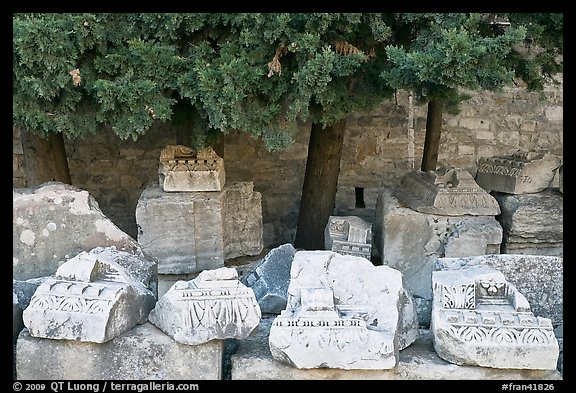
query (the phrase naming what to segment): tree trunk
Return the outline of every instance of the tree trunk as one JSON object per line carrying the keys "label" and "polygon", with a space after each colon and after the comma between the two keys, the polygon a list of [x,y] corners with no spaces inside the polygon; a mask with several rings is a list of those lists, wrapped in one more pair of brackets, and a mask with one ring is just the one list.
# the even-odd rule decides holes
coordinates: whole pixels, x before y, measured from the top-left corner
{"label": "tree trunk", "polygon": [[21,129],[20,132],[24,156],[24,161],[26,176],[26,183],[27,187],[32,187],[48,181],[59,181],[67,184],[71,184],[71,180],[64,143],[64,139],[62,133],[50,133],[48,137],[44,138],[29,132]]}
{"label": "tree trunk", "polygon": [[435,100],[431,100],[428,104],[426,131],[421,170],[424,171],[436,171],[439,149],[442,123],[442,105],[440,101]]}
{"label": "tree trunk", "polygon": [[325,128],[320,124],[313,123],[311,130],[305,175],[301,199],[297,230],[295,240],[295,247],[307,250],[324,250],[324,230],[329,218],[333,213],[335,206],[335,202],[344,134],[346,127],[346,120],[345,118]]}

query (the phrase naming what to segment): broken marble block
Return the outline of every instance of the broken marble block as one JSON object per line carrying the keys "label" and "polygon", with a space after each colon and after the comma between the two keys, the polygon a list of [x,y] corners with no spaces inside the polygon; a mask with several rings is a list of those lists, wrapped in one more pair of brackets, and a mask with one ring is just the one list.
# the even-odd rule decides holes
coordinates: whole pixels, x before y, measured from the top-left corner
{"label": "broken marble block", "polygon": [[147,322],[148,313],[154,306],[156,299],[154,293],[136,276],[117,262],[117,258],[138,258],[131,254],[111,248],[98,248],[90,252],[83,252],[72,258],[60,266],[53,277],[48,278],[36,290],[22,316],[24,324],[33,337],[70,340],[99,343],[107,342],[137,325]]}
{"label": "broken marble block", "polygon": [[455,364],[507,369],[523,369],[552,370],[556,369],[559,355],[559,345],[550,319],[534,316],[526,299],[504,276],[500,271],[489,267],[471,267],[465,269],[434,271],[432,275],[433,295],[432,318],[430,328],[435,350],[442,359]]}
{"label": "broken marble block", "polygon": [[466,215],[495,216],[500,214],[500,208],[496,200],[476,183],[473,177],[465,170],[457,168],[441,168],[436,171],[416,171],[408,172],[401,180],[400,184],[395,193],[396,197],[411,208],[422,213],[453,216]]}
{"label": "broken marble block", "polygon": [[168,145],[162,150],[160,155],[159,176],[159,182],[163,190],[167,192],[216,191],[221,191],[225,182],[225,171],[223,159],[217,155],[215,151],[210,147],[196,151],[189,147],[182,145]]}
{"label": "broken marble block", "polygon": [[511,194],[523,194],[540,192],[551,186],[557,170],[561,166],[561,161],[560,157],[553,155],[534,152],[519,151],[510,155],[497,157],[488,157],[480,158],[478,164],[478,170],[476,176],[476,183],[488,192],[495,191]]}
{"label": "broken marble block", "polygon": [[211,340],[232,338],[241,339],[248,337],[259,324],[261,316],[261,311],[256,300],[254,292],[239,281],[237,271],[233,268],[222,267],[217,269],[202,271],[195,279],[188,281],[177,281],[159,301],[149,315],[150,322],[180,343],[195,345],[205,343]]}
{"label": "broken marble block", "polygon": [[[88,252],[97,247],[115,247],[119,250],[131,253],[139,257],[142,262],[133,267],[124,265],[129,270],[140,270],[144,275],[153,269],[157,272],[157,264],[144,253],[138,242],[121,230],[101,211],[97,202],[88,192],[64,183],[51,181],[35,187],[13,189],[13,279],[22,280],[51,276],[63,262],[83,251]],[[150,288],[155,294],[157,288]]]}
{"label": "broken marble block", "polygon": [[402,274],[397,270],[384,266],[375,266],[365,258],[341,254],[331,251],[298,251],[292,263],[287,306],[272,324],[269,337],[269,346],[271,353],[276,360],[302,369],[321,368],[358,369],[391,369],[397,364],[399,351],[409,345],[417,338],[419,333],[417,320],[411,296],[407,295],[402,285]]}
{"label": "broken marble block", "polygon": [[289,242],[273,249],[260,261],[256,264],[245,280],[245,285],[253,290],[262,313],[279,314],[286,308],[288,287],[290,280],[290,271],[292,263],[296,250]]}
{"label": "broken marble block", "polygon": [[353,255],[363,257],[369,260],[371,259],[372,243],[372,224],[356,216],[330,216],[327,224],[325,228],[325,249],[337,252],[344,255]]}

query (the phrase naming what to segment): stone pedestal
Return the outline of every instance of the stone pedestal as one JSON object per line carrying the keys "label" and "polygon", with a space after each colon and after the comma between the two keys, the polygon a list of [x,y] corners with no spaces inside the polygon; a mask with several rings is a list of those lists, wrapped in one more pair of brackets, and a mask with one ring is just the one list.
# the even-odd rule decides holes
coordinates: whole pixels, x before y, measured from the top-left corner
{"label": "stone pedestal", "polygon": [[218,380],[222,378],[222,362],[224,345],[222,340],[215,340],[199,345],[185,345],[177,342],[150,323],[140,325],[108,342],[101,344],[62,340],[55,340],[31,337],[26,328],[22,331],[17,341],[16,356],[16,370],[18,379],[27,380]]}
{"label": "stone pedestal", "polygon": [[151,184],[142,192],[136,208],[136,219],[139,229],[138,240],[144,251],[158,260],[158,274],[187,274],[222,267],[226,259],[247,255],[259,255],[263,250],[262,235],[262,213],[260,193],[253,191],[253,184],[249,182],[227,183],[222,191],[174,192],[165,192],[156,184]]}

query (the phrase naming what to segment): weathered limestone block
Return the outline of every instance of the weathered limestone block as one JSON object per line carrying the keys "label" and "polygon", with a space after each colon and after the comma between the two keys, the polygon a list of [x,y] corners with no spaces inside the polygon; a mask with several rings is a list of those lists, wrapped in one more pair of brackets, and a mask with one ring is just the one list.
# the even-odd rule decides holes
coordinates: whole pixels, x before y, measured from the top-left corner
{"label": "weathered limestone block", "polygon": [[502,228],[494,216],[445,216],[421,213],[401,204],[389,189],[384,188],[379,195],[375,214],[374,231],[374,243],[381,257],[382,264],[398,270],[402,272],[405,286],[415,298],[420,324],[426,325],[430,322],[432,293],[431,278],[433,266],[438,257],[456,257],[499,253],[502,240]]}
{"label": "weathered limestone block", "polygon": [[423,213],[453,216],[468,215],[487,216],[500,214],[500,209],[495,199],[478,185],[473,178],[467,171],[457,168],[441,168],[436,171],[425,172],[421,171],[408,172],[402,179],[395,195],[398,199],[413,209]]}
{"label": "weathered limestone block", "polygon": [[226,259],[247,255],[257,255],[263,250],[262,235],[263,228],[262,223],[261,194],[253,191],[253,184],[249,182],[227,183],[221,192],[165,192],[156,184],[150,184],[142,193],[138,201],[135,215],[139,229],[138,240],[144,251],[158,260],[158,273],[163,274],[187,274],[222,267]]}
{"label": "weathered limestone block", "polygon": [[122,380],[142,381],[149,380],[221,380],[222,374],[223,340],[214,340],[204,344],[191,346],[177,342],[150,323],[146,323],[135,327],[110,341],[101,344],[63,340],[50,340],[32,337],[25,328],[19,336],[16,349],[16,364],[17,378],[21,380],[105,380],[109,381]]}
{"label": "weathered limestone block", "polygon": [[511,254],[495,254],[453,258],[438,258],[435,265],[435,270],[454,270],[472,267],[491,267],[503,273],[508,281],[514,285],[526,298],[530,304],[532,312],[539,316],[551,319],[555,326],[561,324],[563,320],[563,258],[554,256]]}
{"label": "weathered limestone block", "polygon": [[172,287],[157,303],[155,308],[149,313],[149,319],[152,323],[177,341],[185,344],[196,345],[216,339],[236,338],[241,339],[248,337],[259,324],[261,313],[253,291],[239,281],[236,270],[232,268],[223,267],[218,269],[202,271],[195,279],[188,281],[178,281]]}
{"label": "weathered limestone block", "polygon": [[156,300],[154,294],[135,276],[125,269],[116,261],[120,259],[135,260],[134,255],[110,248],[97,248],[88,253],[82,252],[59,267],[54,277],[48,278],[36,290],[22,316],[25,325],[33,337],[70,340],[100,343],[108,341],[129,330],[135,326],[146,322],[149,312],[154,306]]}
{"label": "weathered limestone block", "polygon": [[334,251],[344,255],[351,255],[363,257],[369,260],[371,259],[372,243],[372,224],[356,216],[330,216],[327,224],[325,228],[325,249]]}
{"label": "weathered limestone block", "polygon": [[556,370],[501,369],[473,366],[460,366],[441,359],[434,350],[428,329],[421,329],[419,336],[410,346],[400,351],[398,364],[392,369],[377,370],[359,369],[350,370],[331,368],[300,369],[278,361],[271,354],[268,343],[270,328],[276,316],[269,315],[262,318],[259,326],[256,332],[245,340],[239,341],[237,349],[231,357],[231,380],[366,380],[417,380],[421,381],[446,380],[460,380],[479,381],[502,380],[508,381],[521,380],[562,380],[562,375]]}
{"label": "weathered limestone block", "polygon": [[[406,311],[414,307],[410,296],[405,295],[400,271],[384,266],[375,266],[365,258],[339,254],[331,251],[300,251],[295,254],[292,264],[287,306],[272,324],[269,337],[269,346],[273,357],[278,361],[305,369],[322,367],[348,369],[386,369],[395,367],[398,360],[398,351],[411,344],[418,337],[418,327],[415,313]],[[399,340],[400,330],[404,339]]]}
{"label": "weathered limestone block", "polygon": [[479,158],[478,169],[476,176],[476,182],[484,189],[489,192],[496,191],[511,194],[523,194],[539,192],[551,186],[556,170],[561,166],[561,158],[551,154],[546,154],[534,152],[518,151],[513,154],[507,156]]}
{"label": "weathered limestone block", "polygon": [[563,194],[552,188],[537,193],[516,195],[494,192],[492,193],[501,206],[502,214],[497,218],[503,229],[502,253],[511,254],[542,255],[563,256]]}
{"label": "weathered limestone block", "polygon": [[[60,182],[47,182],[37,187],[13,190],[13,278],[19,280],[49,276],[53,275],[59,266],[67,260],[83,251],[87,252],[97,247],[115,246],[117,250],[131,253],[149,261],[145,269],[143,265],[123,267],[133,272],[142,271],[144,275],[156,269],[154,260],[144,254],[138,242],[122,231],[103,214],[94,198],[88,192]],[[156,294],[156,279],[150,281],[150,289]]]}
{"label": "weathered limestone block", "polygon": [[245,281],[245,285],[253,290],[262,313],[279,314],[286,308],[288,287],[290,280],[290,271],[292,263],[296,250],[289,242],[271,250],[261,261],[257,263],[246,277]]}
{"label": "weathered limestone block", "polygon": [[163,190],[167,192],[221,191],[225,183],[225,171],[223,159],[217,155],[215,151],[210,147],[196,151],[189,147],[182,145],[168,145],[161,151],[159,169],[159,183]]}
{"label": "weathered limestone block", "polygon": [[432,321],[430,327],[435,350],[440,357],[454,364],[509,369],[523,369],[556,370],[560,348],[550,319],[536,316],[531,312],[529,303],[513,284],[507,282],[503,274],[495,269],[487,267],[472,267],[465,269],[434,271],[432,275],[433,295]]}

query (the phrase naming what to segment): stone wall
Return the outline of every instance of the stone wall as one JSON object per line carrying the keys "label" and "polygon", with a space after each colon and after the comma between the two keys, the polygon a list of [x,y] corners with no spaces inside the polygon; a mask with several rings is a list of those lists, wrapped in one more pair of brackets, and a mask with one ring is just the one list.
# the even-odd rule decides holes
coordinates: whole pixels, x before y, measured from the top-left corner
{"label": "stone wall", "polygon": [[[522,87],[510,88],[501,93],[483,92],[471,93],[471,98],[462,104],[460,115],[444,115],[438,163],[454,165],[469,170],[474,176],[479,158],[508,154],[519,148],[535,151],[544,151],[563,156],[563,91],[561,86],[548,88],[542,93],[529,93]],[[348,118],[334,215],[357,215],[372,223],[378,192],[381,187],[395,187],[406,172],[420,168],[426,125],[426,106],[416,105],[408,93],[399,92],[396,96],[386,101],[370,113],[351,113]],[[65,142],[73,185],[89,192],[98,202],[102,211],[124,231],[136,238],[135,208],[139,197],[149,181],[157,178],[160,151],[165,145],[175,143],[176,131],[168,125],[158,123],[148,134],[135,141],[121,140],[109,131]],[[262,209],[264,229],[264,248],[272,248],[294,240],[305,168],[310,127],[303,124],[291,149],[283,152],[268,152],[261,141],[241,132],[231,132],[224,137],[224,156],[227,181],[249,181],[254,183],[254,190],[262,194]],[[16,128],[13,133],[13,187],[26,187],[19,133]]]}

